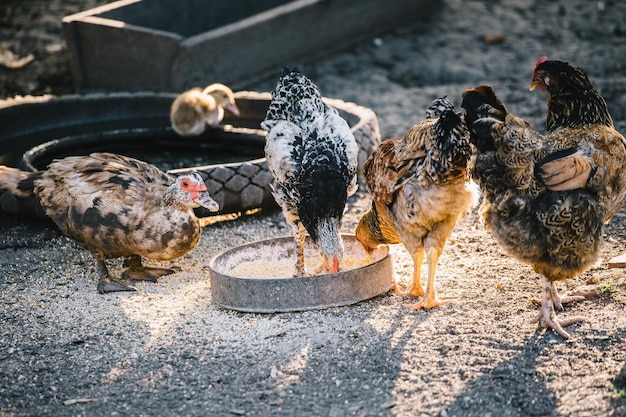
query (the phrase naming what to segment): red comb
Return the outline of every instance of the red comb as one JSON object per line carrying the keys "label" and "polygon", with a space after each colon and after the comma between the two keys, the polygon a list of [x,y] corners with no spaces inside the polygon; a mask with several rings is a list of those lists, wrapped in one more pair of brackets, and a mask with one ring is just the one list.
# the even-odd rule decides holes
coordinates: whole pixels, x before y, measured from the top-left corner
{"label": "red comb", "polygon": [[535,67],[539,66],[539,65],[548,60],[548,57],[544,55],[545,56],[540,57],[537,61],[535,65]]}

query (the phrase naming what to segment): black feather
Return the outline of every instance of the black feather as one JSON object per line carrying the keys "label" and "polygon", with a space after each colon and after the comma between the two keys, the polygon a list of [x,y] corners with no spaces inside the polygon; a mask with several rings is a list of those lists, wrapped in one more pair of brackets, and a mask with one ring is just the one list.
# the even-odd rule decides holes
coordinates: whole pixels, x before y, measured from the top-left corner
{"label": "black feather", "polygon": [[470,133],[470,140],[480,151],[493,150],[494,146],[492,136],[492,128],[494,120],[500,122],[504,121],[507,113],[506,107],[495,94],[490,86],[484,85],[465,91],[462,96],[462,107],[466,110],[465,120]]}

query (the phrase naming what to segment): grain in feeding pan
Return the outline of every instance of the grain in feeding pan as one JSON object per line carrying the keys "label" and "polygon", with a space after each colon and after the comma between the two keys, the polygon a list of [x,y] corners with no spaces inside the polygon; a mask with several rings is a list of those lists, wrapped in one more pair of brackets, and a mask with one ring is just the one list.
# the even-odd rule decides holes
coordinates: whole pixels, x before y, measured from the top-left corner
{"label": "grain in feeding pan", "polygon": [[[210,262],[211,289],[213,302],[225,308],[246,312],[267,313],[299,311],[349,305],[362,301],[387,292],[392,286],[392,262],[386,246],[381,246],[372,253],[368,255],[353,235],[343,235],[345,251],[340,273],[297,277],[292,276],[296,259],[294,238],[288,237],[265,240],[244,245],[223,252],[214,257]],[[318,250],[308,235],[305,244],[305,267],[311,273],[318,268],[322,261]]]}

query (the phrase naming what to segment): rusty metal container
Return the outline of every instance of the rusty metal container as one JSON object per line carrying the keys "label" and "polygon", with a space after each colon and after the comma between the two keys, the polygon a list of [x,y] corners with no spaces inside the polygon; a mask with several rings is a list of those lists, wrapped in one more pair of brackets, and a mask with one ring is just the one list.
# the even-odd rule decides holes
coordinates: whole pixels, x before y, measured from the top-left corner
{"label": "rusty metal container", "polygon": [[[220,253],[210,261],[211,293],[213,302],[222,307],[244,312],[269,313],[310,310],[349,305],[371,298],[389,291],[392,286],[392,261],[386,246],[381,246],[372,253],[363,266],[342,270],[336,274],[329,274],[298,277],[291,277],[292,268],[296,260],[294,240],[290,236],[251,243]],[[344,263],[351,258],[366,257],[365,251],[353,235],[343,235],[345,247]],[[308,236],[305,248],[305,259],[320,255]],[[264,272],[267,268],[277,268],[269,274]],[[251,276],[244,276],[246,271],[251,271]]]}

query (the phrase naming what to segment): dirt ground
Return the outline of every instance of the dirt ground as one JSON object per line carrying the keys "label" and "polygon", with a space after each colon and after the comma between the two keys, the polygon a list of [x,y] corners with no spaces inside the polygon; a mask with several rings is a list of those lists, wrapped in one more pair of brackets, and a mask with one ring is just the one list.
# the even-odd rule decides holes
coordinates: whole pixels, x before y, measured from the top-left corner
{"label": "dirt ground", "polygon": [[[290,234],[279,211],[268,211],[206,226],[199,247],[174,262],[182,271],[152,284],[140,284],[138,293],[103,295],[96,293],[96,273],[91,255],[63,236],[49,223],[4,215],[0,221],[0,417],[27,416],[415,416],[465,417],[536,416],[626,416],[626,387],[619,383],[626,361],[626,276],[623,269],[609,269],[606,262],[626,249],[626,207],[607,224],[601,264],[558,288],[565,292],[587,284],[597,284],[597,295],[569,306],[559,316],[585,315],[590,321],[569,327],[573,337],[568,341],[532,323],[538,308],[528,300],[540,294],[540,281],[530,268],[505,255],[481,226],[475,209],[460,222],[438,265],[438,289],[443,296],[455,297],[454,303],[428,311],[411,311],[409,302],[388,293],[352,306],[315,311],[266,315],[240,313],[219,308],[211,302],[207,260],[223,250],[255,240]],[[540,130],[545,116],[545,94],[527,91],[534,62],[541,54],[582,66],[606,99],[619,131],[626,132],[626,2],[577,0],[547,1],[520,0],[480,1],[447,0],[428,17],[314,62],[304,63],[303,70],[329,96],[371,107],[378,116],[383,137],[401,134],[422,117],[431,100],[445,94],[458,105],[462,89],[487,82],[516,115],[527,118]],[[3,0],[0,4],[0,52],[10,50],[20,59],[33,54],[34,61],[19,69],[0,68],[0,99],[25,94],[66,94],[74,91],[60,27],[60,17],[106,3],[94,0]],[[370,201],[364,189],[351,199],[342,230],[350,234]],[[396,276],[405,280],[413,267],[401,245],[391,248]],[[276,80],[268,80],[251,86],[251,90],[270,91]],[[113,263],[113,273],[121,272],[121,263]]]}

